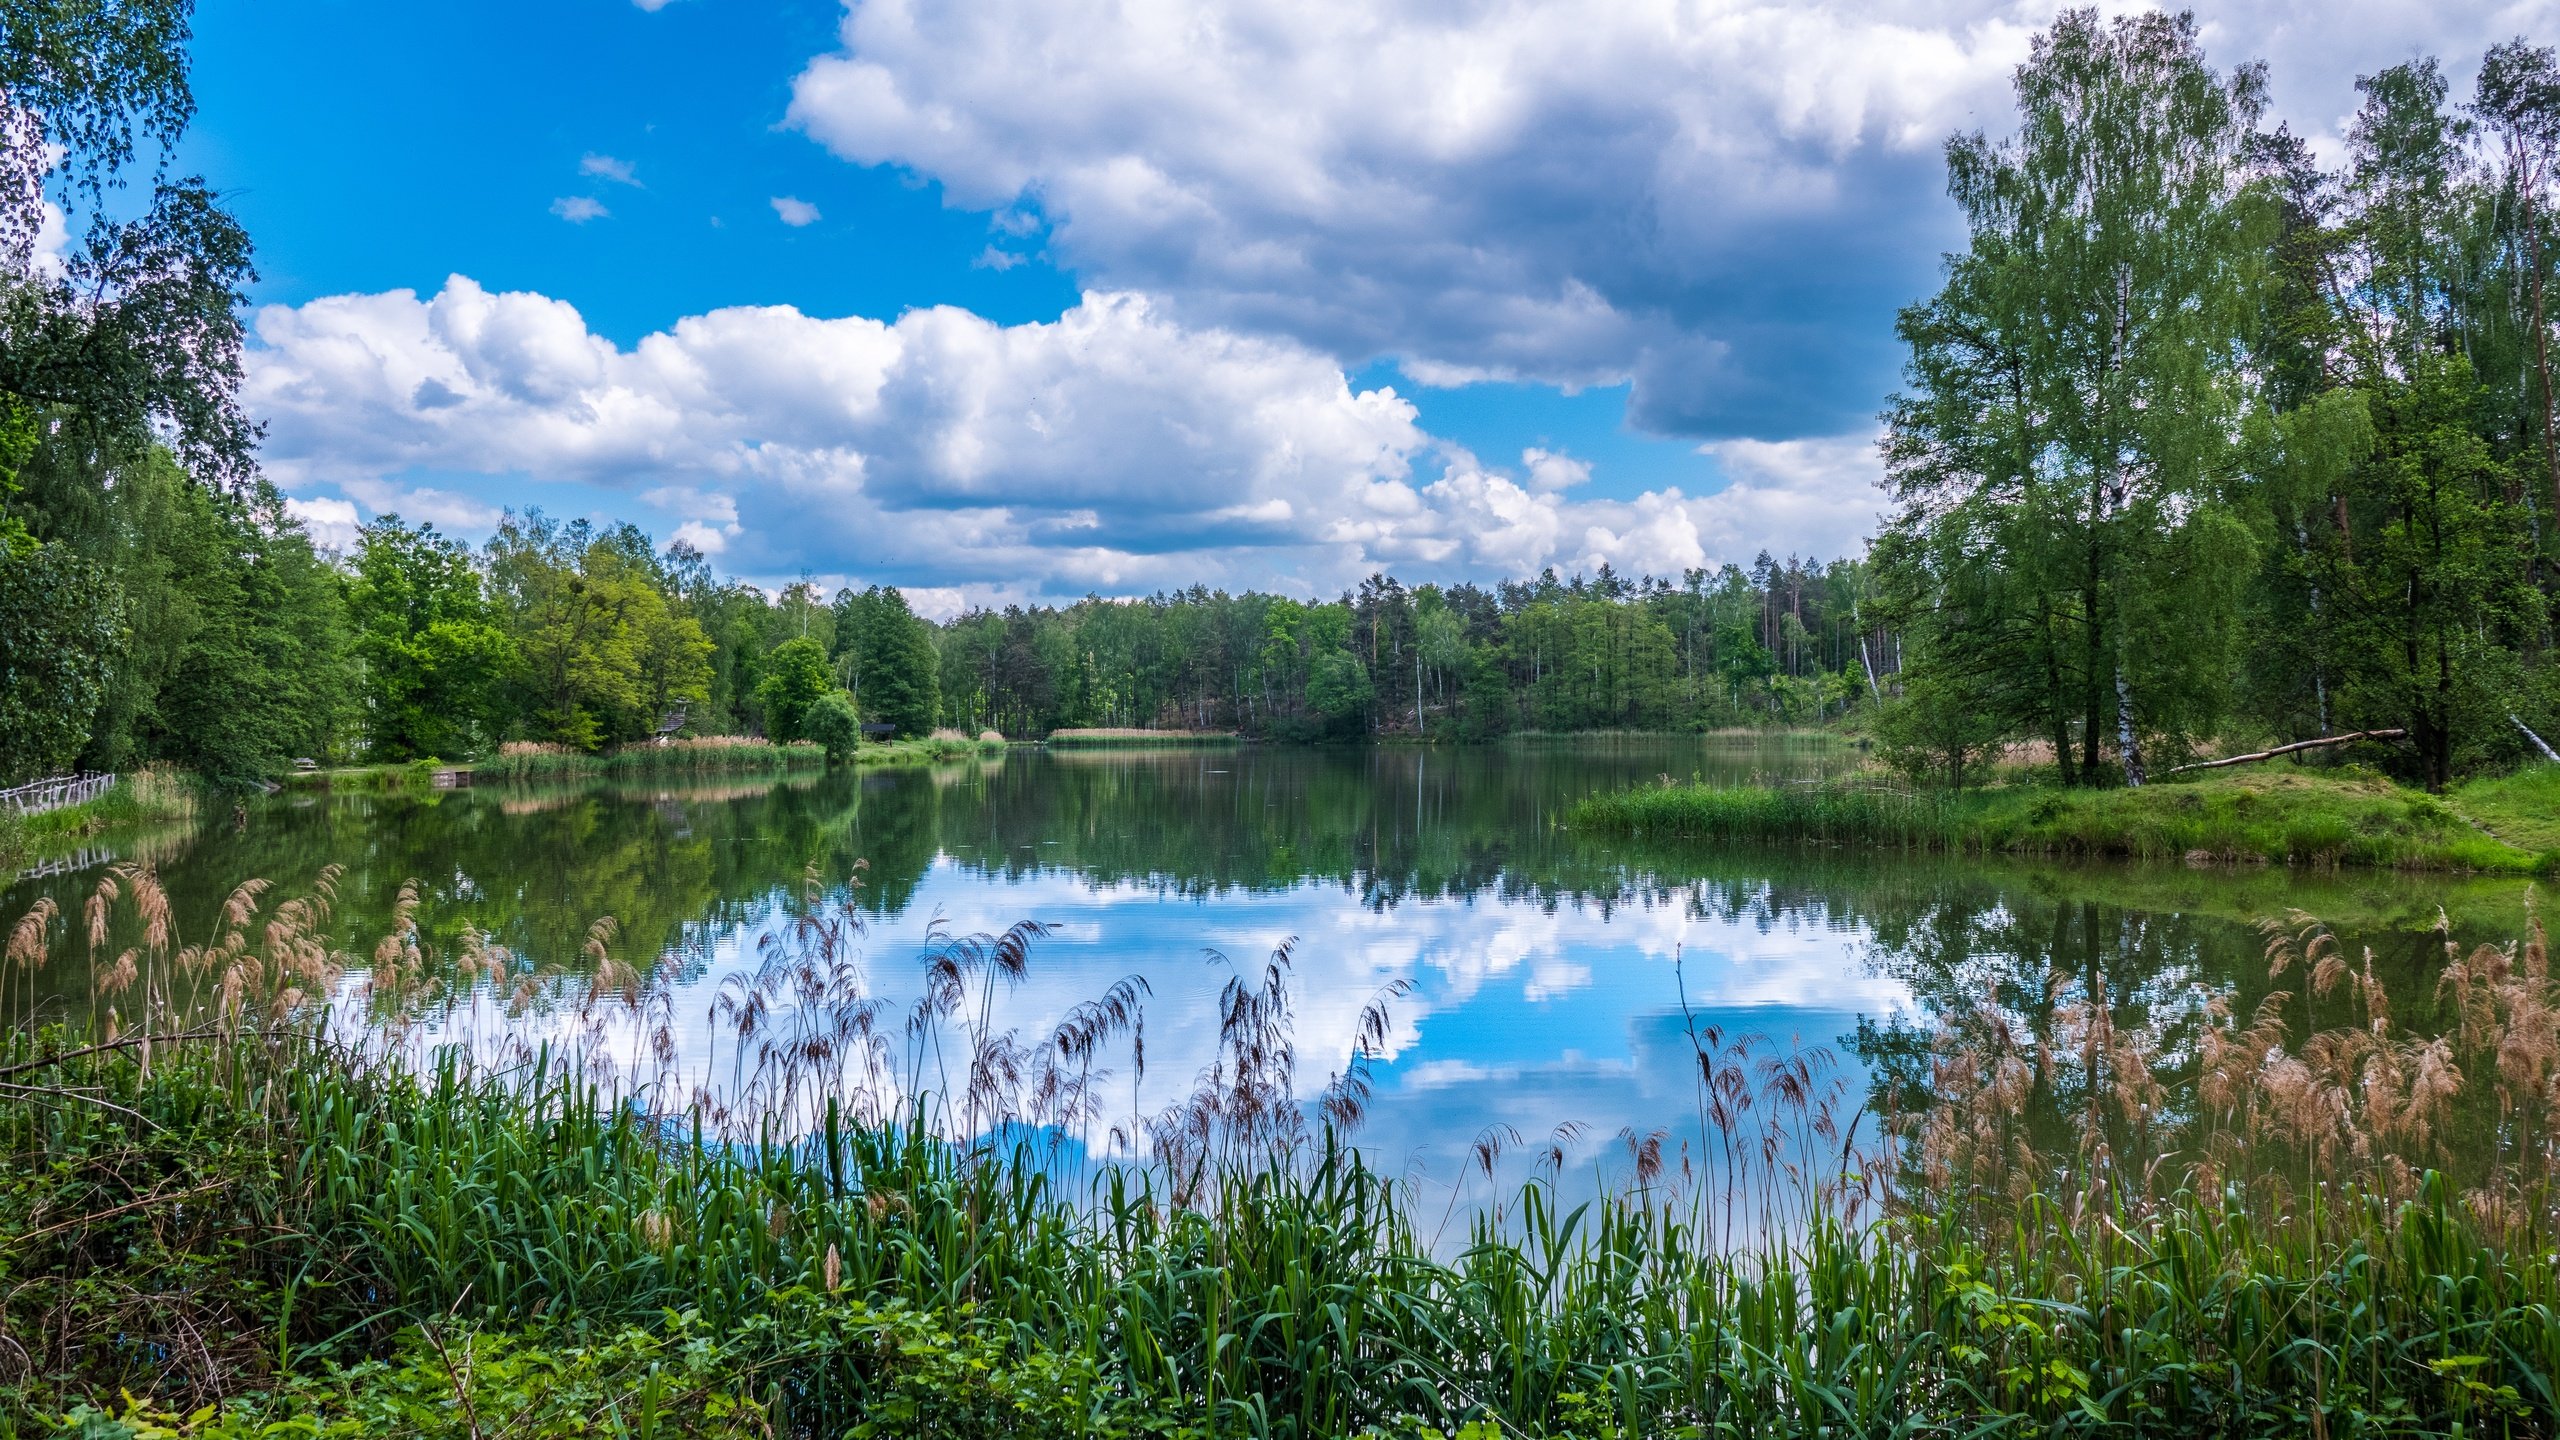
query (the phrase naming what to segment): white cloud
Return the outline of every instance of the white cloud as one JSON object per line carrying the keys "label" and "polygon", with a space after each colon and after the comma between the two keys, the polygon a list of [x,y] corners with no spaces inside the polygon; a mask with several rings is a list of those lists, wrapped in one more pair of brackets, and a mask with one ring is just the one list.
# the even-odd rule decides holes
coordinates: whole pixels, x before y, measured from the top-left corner
{"label": "white cloud", "polygon": [[357,546],[361,521],[356,506],[348,500],[329,497],[297,498],[286,499],[286,511],[300,521],[316,547],[325,551],[351,553]]}
{"label": "white cloud", "polygon": [[30,260],[33,271],[40,276],[58,279],[67,273],[71,245],[65,213],[51,201],[40,199],[38,227],[33,243]]}
{"label": "white cloud", "polygon": [[433,524],[451,532],[469,535],[488,531],[503,517],[501,507],[446,489],[395,484],[381,479],[359,475],[341,479],[341,487],[376,515],[397,514],[408,524]]}
{"label": "white cloud", "polygon": [[1560,452],[1553,452],[1532,446],[1523,452],[1522,461],[1532,487],[1542,491],[1559,491],[1587,483],[1592,474],[1590,464]]}
{"label": "white cloud", "polygon": [[[1393,354],[1424,384],[1520,377],[1572,384],[1637,380],[1640,408],[1731,413],[1774,405],[1803,416],[1809,400],[1748,363],[1793,346],[1796,296],[1770,292],[1764,263],[1797,247],[1850,260],[1876,217],[1907,238],[1909,202],[1935,190],[1934,147],[2025,53],[2029,28],[1990,3],[1954,23],[1912,2],[1876,6],[1319,0],[1283,7],[1229,0],[1200,5],[1089,0],[855,0],[837,53],[812,60],[796,81],[791,119],[848,160],[904,166],[938,179],[964,205],[1037,208],[1060,260],[1101,284],[1159,293],[1186,320],[1287,333],[1348,361]],[[1855,183],[1855,166],[1880,153],[1923,176],[1876,188]],[[1843,265],[1824,284],[1875,291],[1879,277]],[[1924,243],[1905,271],[1923,275],[1936,246]]]}
{"label": "white cloud", "polygon": [[[1297,0],[848,0],[837,51],[813,59],[796,78],[790,120],[849,161],[902,167],[939,181],[956,203],[1045,219],[1048,252],[1093,287],[1148,292],[1184,322],[1290,335],[1346,363],[1390,355],[1426,385],[1498,377],[1587,384],[1632,379],[1639,424],[1703,437],[1836,435],[1871,417],[1893,377],[1892,309],[1927,290],[1957,222],[1943,196],[1939,145],[1953,129],[2009,125],[2008,74],[2059,5],[2039,0]],[[2216,64],[2270,58],[2280,107],[2311,133],[2329,132],[2354,105],[2353,76],[2431,49],[2461,78],[2485,41],[2550,27],[2551,0],[2426,7],[2399,0],[2277,0],[2221,11],[2204,28]]]}
{"label": "white cloud", "polygon": [[573,224],[583,224],[595,219],[609,216],[610,212],[600,201],[588,196],[565,196],[554,199],[549,208],[554,215]]}
{"label": "white cloud", "polygon": [[742,533],[738,507],[732,495],[681,486],[664,486],[641,493],[641,501],[681,520],[668,539],[686,543],[707,556],[725,555],[731,540]]}
{"label": "white cloud", "polygon": [[1870,434],[1779,442],[1732,440],[1703,446],[1734,479],[1725,490],[1691,503],[1704,547],[1723,556],[1744,556],[1766,547],[1782,557],[1791,552],[1825,558],[1856,553],[1876,533],[1885,504],[1879,485],[1883,470],[1874,435]]}
{"label": "white cloud", "polygon": [[726,552],[730,532],[721,528],[715,528],[697,520],[688,520],[677,526],[669,537],[669,543],[685,543],[706,556],[716,556]]}
{"label": "white cloud", "polygon": [[[1409,402],[1389,388],[1355,389],[1335,362],[1295,343],[1180,325],[1142,297],[1092,293],[1054,322],[1005,326],[948,306],[912,311],[894,321],[816,318],[787,307],[737,307],[686,318],[626,349],[594,334],[573,306],[538,294],[493,292],[457,275],[437,294],[346,295],[258,311],[245,396],[269,427],[267,469],[298,495],[332,484],[367,507],[465,530],[487,528],[496,508],[440,476],[530,477],[624,490],[736,574],[875,574],[977,597],[1136,593],[1202,581],[1328,594],[1383,565],[1415,576],[1494,578],[1601,563],[1663,572],[1802,542],[1749,525],[1832,524],[1856,465],[1810,442],[1718,450],[1743,484],[1700,500],[1669,489],[1628,501],[1568,499],[1590,466],[1548,449],[1525,452],[1520,473],[1505,473],[1426,433]],[[1790,510],[1781,492],[1800,483],[1818,498]],[[505,504],[541,503],[510,480]]]}
{"label": "white cloud", "polygon": [[580,174],[632,186],[639,186],[631,162],[595,152],[589,152],[582,157],[579,167]]}
{"label": "white cloud", "polygon": [[774,211],[785,225],[795,228],[808,226],[821,218],[819,208],[812,203],[788,196],[771,197],[770,203]]}

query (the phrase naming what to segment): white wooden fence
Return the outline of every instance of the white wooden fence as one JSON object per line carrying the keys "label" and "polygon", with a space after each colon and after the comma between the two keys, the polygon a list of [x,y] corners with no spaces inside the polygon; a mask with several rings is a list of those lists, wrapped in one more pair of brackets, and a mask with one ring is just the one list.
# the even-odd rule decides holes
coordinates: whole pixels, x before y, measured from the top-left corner
{"label": "white wooden fence", "polygon": [[84,847],[77,850],[52,857],[20,871],[16,879],[24,881],[77,873],[115,862],[118,857],[113,850],[97,847]]}
{"label": "white wooden fence", "polygon": [[100,797],[113,787],[117,778],[113,773],[83,774],[48,778],[0,791],[0,812],[35,815]]}

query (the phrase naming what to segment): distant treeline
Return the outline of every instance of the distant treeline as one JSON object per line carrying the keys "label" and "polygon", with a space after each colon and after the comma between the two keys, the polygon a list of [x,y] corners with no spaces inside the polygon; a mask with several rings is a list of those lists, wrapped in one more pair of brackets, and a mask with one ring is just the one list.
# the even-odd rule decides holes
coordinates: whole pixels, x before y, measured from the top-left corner
{"label": "distant treeline", "polygon": [[1691,570],[1676,580],[1621,577],[1604,564],[1595,576],[1442,587],[1375,575],[1332,602],[1198,588],[1133,602],[1090,598],[1071,606],[972,611],[935,631],[945,722],[1033,735],[1058,727],[1145,726],[1228,729],[1281,738],[1345,738],[1384,733],[1482,739],[1516,730],[1673,729],[1820,721],[1872,700],[1895,665],[1896,639],[1874,621],[1862,562],[1778,561],[1763,553],[1751,569]]}
{"label": "distant treeline", "polygon": [[477,759],[514,740],[595,752],[664,733],[828,740],[865,721],[909,738],[943,727],[1035,737],[1063,727],[1171,727],[1303,739],[1394,733],[1481,739],[1520,729],[1666,729],[1818,721],[1873,699],[1895,666],[1896,640],[1866,618],[1864,566],[1772,560],[1669,580],[1596,576],[1415,589],[1379,575],[1332,602],[1211,591],[969,613],[938,627],[916,616],[896,587],[766,590],[716,577],[703,554],[680,542],[660,550],[640,529],[510,513],[480,547],[389,515],[363,528],[350,555],[324,556],[267,485],[226,489],[192,483],[164,450],[123,465],[52,442],[34,445],[0,511],[31,541],[0,563],[0,608],[11,660],[0,686],[0,778],[171,761],[240,784],[313,760]]}
{"label": "distant treeline", "polygon": [[846,746],[861,718],[916,736],[934,728],[937,666],[931,631],[893,590],[844,591],[827,604],[805,585],[776,596],[714,579],[702,556],[680,545],[662,552],[637,528],[509,514],[480,548],[389,516],[363,528],[355,551],[339,560],[320,554],[269,486],[228,490],[191,483],[163,451],[99,472],[94,457],[40,443],[0,510],[31,542],[0,558],[0,622],[11,638],[1,674],[0,778],[172,760],[216,780],[243,783],[280,773],[296,759],[394,761],[485,757],[512,740],[593,752],[660,734],[745,734]]}

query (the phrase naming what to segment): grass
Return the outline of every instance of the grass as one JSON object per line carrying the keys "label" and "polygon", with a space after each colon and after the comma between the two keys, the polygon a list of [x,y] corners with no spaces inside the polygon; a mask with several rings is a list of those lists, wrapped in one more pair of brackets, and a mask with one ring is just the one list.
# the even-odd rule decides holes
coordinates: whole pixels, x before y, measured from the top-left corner
{"label": "grass", "polygon": [[531,781],[595,775],[685,775],[759,773],[820,766],[826,762],[825,752],[813,744],[776,744],[746,737],[708,736],[674,740],[664,745],[637,744],[594,755],[561,745],[530,742],[509,742],[491,759],[473,768],[474,780]]}
{"label": "grass", "polygon": [[0,813],[0,867],[13,866],[29,857],[68,846],[111,829],[182,824],[196,817],[201,789],[192,776],[165,765],[155,765],[122,777],[108,792],[96,799],[30,816]]}
{"label": "grass", "polygon": [[855,752],[855,764],[865,766],[905,765],[940,763],[1003,752],[1007,743],[1001,735],[989,731],[974,739],[955,732],[940,732],[924,737],[907,737],[884,742],[864,742]]}
{"label": "grass", "polygon": [[[2560,829],[2547,819],[2520,820],[2540,793],[2560,794],[2560,780],[2503,782],[2436,798],[2370,775],[2267,766],[2252,771],[2125,789],[2085,791],[2018,785],[1961,793],[1911,791],[1866,781],[1795,787],[1728,787],[1664,784],[1591,797],[1571,812],[1569,824],[1591,831],[1692,840],[1765,841],[2029,855],[2390,867],[2493,874],[2533,874],[2553,869]],[[2483,812],[2510,824],[2503,832]]]}
{"label": "grass", "polygon": [[1045,741],[1052,747],[1065,748],[1224,745],[1241,743],[1241,737],[1235,732],[1177,729],[1146,729],[1130,727],[1084,727],[1052,730]]}
{"label": "grass", "polygon": [[2506,776],[2473,780],[2456,787],[2447,798],[2449,804],[2493,836],[2520,849],[2540,853],[2560,851],[2560,765],[2537,765]]}
{"label": "grass", "polygon": [[470,763],[449,762],[431,756],[409,761],[337,766],[292,772],[280,779],[284,788],[341,791],[392,792],[433,789],[439,773],[470,774],[478,768]]}
{"label": "grass", "polygon": [[[1288,954],[1237,971],[1220,1003],[1219,1061],[1185,1106],[1128,1121],[1130,1159],[1065,1192],[1042,1145],[1106,1124],[1094,1080],[1132,1039],[1144,986],[1116,987],[1040,1038],[990,1031],[985,999],[1026,977],[1039,927],[936,944],[913,1012],[889,1014],[862,988],[853,908],[817,892],[715,1008],[731,1081],[719,1096],[665,1086],[644,1046],[582,1049],[404,1056],[397,1033],[329,1025],[301,998],[345,989],[328,936],[334,876],[288,900],[245,885],[212,917],[175,917],[148,871],[128,867],[101,904],[157,939],[91,965],[84,989],[123,1021],[39,1026],[38,968],[76,969],[78,919],[39,908],[9,930],[0,1059],[0,1408],[87,1437],[361,1435],[1421,1437],[2347,1435],[2549,1435],[2560,1421],[2560,1270],[2540,1203],[2477,1206],[2439,1177],[2310,1187],[2269,1206],[2249,1185],[2135,1190],[2009,1197],[1982,1224],[1961,1177],[1877,1217],[1856,1207],[1891,1159],[1788,1128],[1834,1121],[1813,1065],[1699,1032],[1698,1151],[1630,1134],[1631,1181],[1603,1204],[1572,1204],[1550,1170],[1483,1211],[1457,1248],[1436,1248],[1397,1184],[1331,1138],[1357,1120],[1366,1084],[1337,1079],[1311,1114],[1295,1099]],[[2003,1153],[2021,1058],[1981,1046],[1940,1051],[1939,1098],[1909,1118],[1917,1178]],[[424,955],[414,886],[368,967],[375,999],[400,1005],[528,983],[518,963],[471,936],[454,957]],[[2192,1113],[2248,1144],[2290,1143],[2283,1034],[2219,1021],[2205,1066],[2243,1089]],[[600,922],[579,972],[540,978],[565,1035],[646,1031],[661,1013]],[[2505,1049],[2553,1000],[2538,931],[2528,946],[2468,956],[2460,1003],[2482,1023],[2459,1057]],[[2346,1111],[2390,1157],[2468,1140],[2423,1076],[2374,1085]],[[2087,1109],[2167,1120],[2133,1041],[2084,1024],[2039,1063],[2113,1067]],[[2500,1094],[2519,1163],[2542,1167],[2547,1097]],[[2102,1174],[2143,1156],[2100,1116],[2063,1168]],[[2340,984],[2314,931],[2298,927],[2270,952]],[[1734,1197],[1774,1227],[1731,1231]],[[1358,1029],[1383,1036],[1385,995]]]}
{"label": "grass", "polygon": [[[823,749],[808,743],[777,744],[741,737],[695,737],[663,745],[637,745],[593,755],[558,746],[513,742],[503,747],[497,757],[476,767],[475,778],[519,782],[583,777],[748,774],[816,768],[828,763]],[[1004,743],[997,735],[971,739],[953,733],[860,744],[853,763],[864,766],[936,763],[1001,751]]]}

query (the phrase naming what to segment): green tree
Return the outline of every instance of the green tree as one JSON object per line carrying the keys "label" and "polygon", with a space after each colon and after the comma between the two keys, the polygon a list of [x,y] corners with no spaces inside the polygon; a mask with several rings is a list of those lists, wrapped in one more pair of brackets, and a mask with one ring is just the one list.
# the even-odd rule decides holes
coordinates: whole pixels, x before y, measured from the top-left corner
{"label": "green tree", "polygon": [[671,706],[699,702],[708,695],[712,646],[696,621],[675,606],[646,536],[626,525],[600,534],[584,521],[562,524],[536,512],[505,516],[488,546],[491,589],[515,653],[514,681],[528,729],[536,736],[590,750],[647,736]]}
{"label": "green tree", "polygon": [[103,569],[60,546],[42,546],[22,554],[0,554],[0,669],[0,783],[13,783],[66,770],[87,738],[90,719],[105,693],[108,667],[123,641],[121,596]]}
{"label": "green tree", "polygon": [[[170,177],[166,165],[193,114],[187,52],[192,4],[184,0],[67,0],[0,5],[0,88],[13,118],[0,129],[0,395],[11,421],[35,409],[95,450],[137,457],[165,440],[191,475],[243,486],[253,478],[255,431],[238,405],[243,290],[254,277],[248,237],[200,177]],[[92,219],[84,239],[58,268],[33,263],[47,197]],[[119,196],[146,149],[156,150],[146,201],[136,206]]]}
{"label": "green tree", "polygon": [[260,482],[237,494],[181,484],[174,488],[188,519],[177,567],[191,621],[181,659],[152,696],[145,740],[153,757],[169,759],[228,789],[248,789],[283,771],[294,757],[329,755],[351,700],[341,579],[320,559],[273,489]]}
{"label": "green tree", "polygon": [[1307,702],[1335,734],[1356,734],[1363,728],[1374,693],[1367,670],[1353,654],[1341,649],[1327,649],[1320,653],[1308,669]]}
{"label": "green tree", "polygon": [[1917,780],[1937,780],[1960,792],[1970,769],[2001,742],[2004,729],[1997,710],[1984,704],[1982,694],[1956,669],[1923,667],[1913,671],[1901,694],[1880,710],[1876,728],[1888,761]]}
{"label": "green tree", "polygon": [[410,528],[395,515],[384,515],[361,531],[347,599],[353,653],[361,665],[360,700],[371,755],[386,760],[468,755],[484,748],[500,729],[500,686],[515,661],[514,647],[500,629],[467,546],[438,534],[431,524]]}
{"label": "green tree", "polygon": [[861,739],[861,719],[849,694],[840,690],[829,690],[808,707],[799,719],[800,737],[823,746],[831,762],[842,763],[853,759]]}
{"label": "green tree", "polygon": [[780,743],[809,737],[803,727],[814,706],[835,689],[822,646],[815,639],[795,637],[778,646],[768,659],[758,691],[770,738]]}
{"label": "green tree", "polygon": [[1514,703],[1508,677],[1498,658],[1488,650],[1480,649],[1471,653],[1466,663],[1462,733],[1467,740],[1480,742],[1497,738],[1510,728]]}
{"label": "green tree", "polygon": [[931,627],[913,614],[902,592],[894,587],[874,586],[860,592],[841,590],[835,600],[835,655],[863,712],[909,736],[925,735],[935,727],[940,707],[941,663],[934,646]]}
{"label": "green tree", "polygon": [[2371,395],[2374,447],[2348,473],[2345,488],[2352,535],[2322,546],[2319,563],[2320,585],[2338,611],[2343,667],[2340,708],[2352,725],[2389,724],[2408,729],[2426,784],[2441,790],[2454,775],[2457,762],[2495,736],[2503,739],[2522,675],[2518,652],[2537,635],[2545,619],[2541,594],[2528,582],[2526,552],[2515,543],[2522,507],[2510,500],[2515,478],[2469,425],[2480,399],[2467,361],[2423,354],[2408,380],[2381,386]]}
{"label": "green tree", "polygon": [[[2063,14],[2016,73],[2021,132],[2008,143],[1961,135],[1948,145],[1950,185],[1972,232],[1939,297],[1904,314],[1899,328],[1912,350],[1908,387],[1888,411],[1887,464],[1899,500],[1899,593],[1928,601],[1903,615],[1940,626],[1940,641],[1918,653],[2011,676],[2001,694],[2014,721],[2034,716],[2078,779],[2096,778],[2103,737],[2112,736],[2125,783],[2142,783],[2151,739],[2180,744],[2224,715],[2238,627],[2235,565],[2250,537],[2225,502],[2247,380],[2239,361],[2255,318],[2275,212],[2247,169],[2265,79],[2252,67],[2224,82],[2203,63],[2193,18],[2146,13],[2104,22],[2091,10]],[[2076,768],[2068,757],[2074,720],[2081,745]]]}

